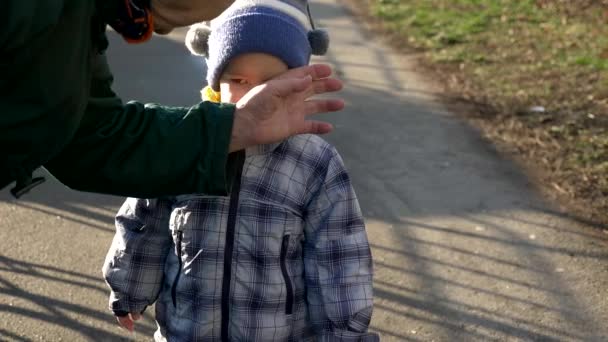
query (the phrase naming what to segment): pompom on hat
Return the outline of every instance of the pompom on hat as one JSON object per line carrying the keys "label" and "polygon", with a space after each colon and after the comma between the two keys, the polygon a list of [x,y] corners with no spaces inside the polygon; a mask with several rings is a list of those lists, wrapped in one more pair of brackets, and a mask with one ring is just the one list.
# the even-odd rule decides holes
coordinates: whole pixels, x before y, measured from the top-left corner
{"label": "pompom on hat", "polygon": [[219,78],[230,60],[241,54],[257,52],[269,54],[281,59],[290,69],[308,65],[311,55],[324,55],[328,49],[329,39],[327,32],[321,29],[315,29],[306,0],[237,0],[217,18],[209,22],[205,22],[192,25],[186,36],[186,45],[193,54],[206,57],[207,63],[207,83],[214,91],[219,91]]}

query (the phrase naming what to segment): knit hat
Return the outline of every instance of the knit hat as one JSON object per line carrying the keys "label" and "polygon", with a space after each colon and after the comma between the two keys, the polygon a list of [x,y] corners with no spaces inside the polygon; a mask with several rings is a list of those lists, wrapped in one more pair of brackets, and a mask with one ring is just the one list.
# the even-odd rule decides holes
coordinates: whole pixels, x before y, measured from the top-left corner
{"label": "knit hat", "polygon": [[193,54],[204,56],[207,61],[207,81],[212,90],[219,91],[219,79],[229,61],[238,55],[257,52],[270,54],[282,60],[291,69],[309,64],[311,54],[318,55],[324,55],[328,49],[329,38],[325,30],[315,29],[310,14],[306,0],[237,0],[217,18],[211,21],[192,25],[186,37],[186,44]]}

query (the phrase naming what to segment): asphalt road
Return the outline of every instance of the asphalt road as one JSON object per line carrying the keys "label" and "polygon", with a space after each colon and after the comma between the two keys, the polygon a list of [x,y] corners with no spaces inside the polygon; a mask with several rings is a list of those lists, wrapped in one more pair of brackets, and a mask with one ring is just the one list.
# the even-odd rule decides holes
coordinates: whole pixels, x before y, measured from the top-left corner
{"label": "asphalt road", "polygon": [[[312,9],[318,25],[328,28],[332,38],[329,55],[319,60],[332,64],[347,86],[341,95],[347,100],[347,110],[325,117],[336,125],[336,131],[326,138],[338,147],[352,176],[366,218],[375,261],[375,310],[372,327],[387,341],[608,341],[608,233],[564,216],[543,201],[516,166],[500,156],[474,131],[439,105],[408,56],[397,55],[364,30],[335,2],[324,0],[315,2]],[[0,341],[95,341],[150,340],[155,327],[149,311],[134,335],[119,329],[107,309],[107,291],[99,270],[113,234],[113,216],[122,198],[73,192],[51,180],[18,202],[12,199],[5,188],[0,194]],[[184,106],[196,102],[203,83],[204,65],[200,59],[190,56],[181,42],[183,31],[168,37],[155,37],[151,43],[140,46],[128,46],[112,35],[109,58],[116,77],[116,91],[126,98]]]}

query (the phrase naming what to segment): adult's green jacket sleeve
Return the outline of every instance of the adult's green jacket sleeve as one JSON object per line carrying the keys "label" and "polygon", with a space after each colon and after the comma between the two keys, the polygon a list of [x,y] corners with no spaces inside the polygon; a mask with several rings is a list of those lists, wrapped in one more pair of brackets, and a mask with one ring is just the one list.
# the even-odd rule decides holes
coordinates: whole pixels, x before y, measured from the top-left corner
{"label": "adult's green jacket sleeve", "polygon": [[33,170],[42,165],[67,186],[80,190],[138,197],[154,197],[183,193],[225,194],[231,169],[227,157],[235,106],[203,103],[191,108],[173,108],[135,103],[124,104],[111,90],[112,77],[102,51],[106,48],[105,27],[98,5],[108,1],[59,0],[49,1],[19,0],[1,0],[0,6],[0,189],[14,180],[26,184]]}
{"label": "adult's green jacket sleeve", "polygon": [[227,176],[232,170],[228,162],[228,149],[232,129],[234,105],[203,102],[191,108],[179,107],[169,107],[131,102],[124,104],[111,90],[112,76],[103,55],[98,55],[94,64],[90,98],[78,131],[70,143],[60,154],[45,165],[50,172],[66,185],[79,190],[146,198],[187,193],[203,193],[219,195],[227,194],[227,182],[232,178]]}

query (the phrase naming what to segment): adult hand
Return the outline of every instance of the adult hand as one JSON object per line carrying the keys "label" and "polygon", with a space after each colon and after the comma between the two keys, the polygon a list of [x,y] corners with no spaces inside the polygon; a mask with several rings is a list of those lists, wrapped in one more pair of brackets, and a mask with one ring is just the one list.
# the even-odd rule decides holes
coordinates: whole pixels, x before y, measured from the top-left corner
{"label": "adult hand", "polygon": [[118,321],[119,325],[131,332],[134,330],[134,326],[135,322],[141,318],[141,315],[137,313],[131,313],[129,314],[124,316],[116,317],[117,321]]}
{"label": "adult hand", "polygon": [[341,81],[330,77],[331,69],[328,65],[317,64],[290,70],[284,74],[266,83],[253,88],[237,102],[230,146],[230,153],[251,146],[276,142],[280,141],[292,135],[309,133],[316,134],[324,134],[329,132],[334,128],[328,123],[311,120],[306,120],[308,116],[323,112],[329,112],[341,110],[344,106],[344,101],[337,99],[308,99],[314,95],[337,91],[343,87]]}

